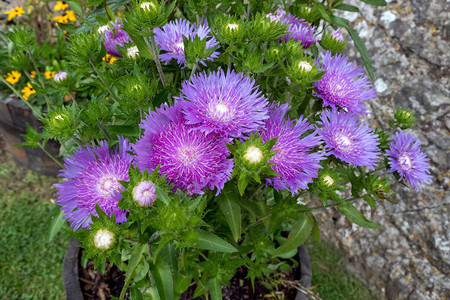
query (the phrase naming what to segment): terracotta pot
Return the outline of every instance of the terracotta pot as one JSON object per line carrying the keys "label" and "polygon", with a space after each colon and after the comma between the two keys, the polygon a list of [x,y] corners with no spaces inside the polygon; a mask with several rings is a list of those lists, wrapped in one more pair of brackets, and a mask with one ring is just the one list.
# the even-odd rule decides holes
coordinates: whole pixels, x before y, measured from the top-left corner
{"label": "terracotta pot", "polygon": [[[66,300],[84,300],[83,294],[80,285],[79,273],[80,263],[81,249],[79,246],[80,242],[72,237],[68,245],[64,260],[62,274],[63,283],[66,293]],[[305,246],[301,245],[298,249],[297,257],[300,267],[300,276],[299,280],[303,287],[310,287],[311,283],[312,273],[309,255]],[[304,294],[298,291],[294,300],[306,300],[309,298]]]}
{"label": "terracotta pot", "polygon": [[[52,160],[39,148],[31,148],[23,146],[12,146],[25,141],[21,135],[26,133],[27,123],[39,132],[43,132],[41,128],[43,125],[32,113],[30,108],[17,99],[8,97],[0,101],[0,134],[2,135],[8,150],[11,154],[14,160],[20,165],[26,168],[47,176],[56,176],[61,168]],[[57,157],[59,152],[59,143],[52,141],[48,141],[46,145],[46,150],[50,152],[53,156]]]}

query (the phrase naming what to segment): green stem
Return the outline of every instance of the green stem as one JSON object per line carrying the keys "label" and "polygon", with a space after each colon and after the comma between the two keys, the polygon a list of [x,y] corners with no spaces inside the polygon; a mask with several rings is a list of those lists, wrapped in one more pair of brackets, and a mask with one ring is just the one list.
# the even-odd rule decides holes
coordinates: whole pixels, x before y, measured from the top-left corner
{"label": "green stem", "polygon": [[42,118],[42,115],[40,111],[39,111],[34,107],[26,100],[23,97],[12,85],[3,78],[3,76],[0,76],[0,81],[2,82],[12,90],[15,95],[19,98],[32,110],[34,114],[38,119]]}
{"label": "green stem", "polygon": [[160,76],[164,89],[167,85],[160,61],[158,56],[155,39],[154,40],[154,36],[151,36],[150,44],[149,45],[147,39],[145,39],[145,41],[150,50],[154,60],[157,67],[158,72]]}
{"label": "green stem", "polygon": [[107,14],[109,20],[112,21],[114,19],[107,5],[106,0],[101,1],[103,2],[103,5]]}
{"label": "green stem", "polygon": [[105,127],[103,123],[100,122],[99,124],[102,131],[105,135],[109,142],[110,140],[111,142],[111,138],[107,132]]}
{"label": "green stem", "polygon": [[56,163],[62,168],[64,168],[64,165],[58,160],[50,153],[45,149],[45,145],[44,147],[40,142],[39,145],[42,151]]}
{"label": "green stem", "polygon": [[197,68],[197,64],[195,64],[192,70],[189,78],[193,78],[192,77],[194,74]]}
{"label": "green stem", "polygon": [[118,102],[118,97],[113,93],[111,88],[101,73],[97,68],[91,59],[89,59],[89,61],[94,71],[97,75],[99,79],[100,79],[107,90],[114,100]]}

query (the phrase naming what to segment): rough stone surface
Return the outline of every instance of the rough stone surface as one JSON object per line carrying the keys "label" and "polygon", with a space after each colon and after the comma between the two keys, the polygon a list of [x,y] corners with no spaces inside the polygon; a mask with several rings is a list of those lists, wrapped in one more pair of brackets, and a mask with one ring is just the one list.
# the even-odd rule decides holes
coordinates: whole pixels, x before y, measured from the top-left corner
{"label": "rough stone surface", "polygon": [[[379,203],[375,213],[363,202],[357,206],[368,218],[386,227],[384,231],[365,229],[351,224],[335,210],[320,213],[318,217],[322,226],[322,239],[327,240],[346,253],[351,263],[349,267],[378,294],[380,298],[395,299],[450,299],[450,223],[449,212],[450,206],[449,179],[450,137],[450,75],[449,71],[450,59],[449,34],[450,24],[449,1],[438,0],[388,1],[387,7],[376,7],[354,0],[344,2],[360,7],[361,15],[348,12],[338,14],[352,21],[352,26],[357,29],[372,58],[375,75],[375,84],[379,98],[368,102],[373,114],[369,117],[373,125],[386,128],[387,122],[393,115],[396,105],[412,109],[421,122],[412,131],[423,143],[422,149],[431,158],[433,184],[424,187],[422,193],[396,184],[396,200],[399,204]],[[363,64],[355,48],[351,46],[348,55],[356,62]]]}

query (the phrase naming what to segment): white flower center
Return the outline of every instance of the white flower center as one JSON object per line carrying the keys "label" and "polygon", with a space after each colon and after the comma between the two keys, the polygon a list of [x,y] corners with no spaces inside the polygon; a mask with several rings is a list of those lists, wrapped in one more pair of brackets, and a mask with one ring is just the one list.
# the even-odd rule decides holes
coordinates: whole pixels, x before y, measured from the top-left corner
{"label": "white flower center", "polygon": [[183,147],[180,151],[181,161],[186,164],[192,164],[195,159],[196,159],[197,155],[197,154],[194,148],[192,147]]}
{"label": "white flower center", "polygon": [[231,23],[227,24],[226,28],[231,31],[236,30],[239,28],[239,25],[235,23]]}
{"label": "white flower center", "polygon": [[134,46],[127,49],[127,54],[129,57],[134,59],[138,54],[139,56],[139,50],[137,46]]}
{"label": "white flower center", "polygon": [[140,7],[145,10],[150,10],[150,8],[155,9],[156,7],[154,3],[152,2],[145,2],[141,3]]}
{"label": "white flower center", "polygon": [[106,177],[105,177],[99,180],[98,187],[99,192],[104,195],[108,195],[115,191],[118,187],[118,183],[116,179],[110,176]]}
{"label": "white flower center", "polygon": [[328,175],[324,176],[323,179],[324,183],[328,186],[330,186],[334,184],[334,181],[332,177]]}
{"label": "white flower center", "polygon": [[308,72],[312,70],[312,68],[311,64],[306,61],[300,61],[297,66],[298,66],[299,69],[304,69],[302,70]]}
{"label": "white flower center", "polygon": [[399,157],[399,162],[403,170],[407,170],[411,169],[412,165],[412,163],[410,157],[405,154],[404,154]]}
{"label": "white flower center", "polygon": [[350,139],[347,136],[343,135],[339,137],[338,137],[336,141],[338,144],[339,149],[342,151],[347,151],[352,143]]}
{"label": "white flower center", "polygon": [[262,161],[263,155],[262,151],[257,147],[255,146],[250,146],[245,152],[244,157],[247,161],[253,164],[256,164]]}
{"label": "white flower center", "polygon": [[104,25],[104,26],[99,27],[97,31],[99,32],[97,33],[101,33],[100,34],[104,32],[109,29],[108,25]]}
{"label": "white flower center", "polygon": [[228,107],[225,105],[220,103],[215,106],[216,112],[217,112],[221,115],[225,114],[228,110]]}
{"label": "white flower center", "polygon": [[100,249],[104,250],[110,248],[114,241],[114,233],[113,233],[106,229],[98,230],[94,237],[94,243],[97,248]]}

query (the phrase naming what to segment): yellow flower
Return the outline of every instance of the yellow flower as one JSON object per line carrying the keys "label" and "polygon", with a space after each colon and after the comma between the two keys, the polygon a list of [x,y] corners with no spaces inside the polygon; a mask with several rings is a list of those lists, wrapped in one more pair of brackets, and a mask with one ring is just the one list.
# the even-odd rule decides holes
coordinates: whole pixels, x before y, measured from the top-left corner
{"label": "yellow flower", "polygon": [[5,11],[5,13],[3,13],[8,15],[8,21],[11,21],[14,17],[18,16],[20,17],[24,12],[24,11],[23,7],[16,6],[15,8],[9,11]]}
{"label": "yellow flower", "polygon": [[54,7],[54,11],[64,10],[68,8],[69,5],[63,1],[57,1],[56,5]]}
{"label": "yellow flower", "polygon": [[55,73],[54,71],[48,71],[44,72],[44,75],[46,79],[50,79],[54,77]]}
{"label": "yellow flower", "polygon": [[11,73],[7,73],[6,81],[11,84],[13,85],[18,82],[21,76],[21,73],[17,71],[12,71]]}
{"label": "yellow flower", "polygon": [[110,64],[113,64],[117,59],[116,57],[109,55],[111,54],[106,54],[106,56],[101,59],[104,61],[105,61]]}
{"label": "yellow flower", "polygon": [[36,92],[30,83],[28,81],[27,86],[24,87],[21,92],[23,93],[23,98],[26,100],[28,100],[29,96],[36,93]]}
{"label": "yellow flower", "polygon": [[35,77],[36,71],[31,71],[30,76],[30,77],[34,79]]}
{"label": "yellow flower", "polygon": [[66,16],[62,15],[61,16],[57,16],[53,18],[53,20],[59,23],[64,23],[62,24],[68,23],[68,18]]}
{"label": "yellow flower", "polygon": [[70,10],[68,10],[65,15],[68,19],[70,21],[75,22],[77,20],[74,12]]}

